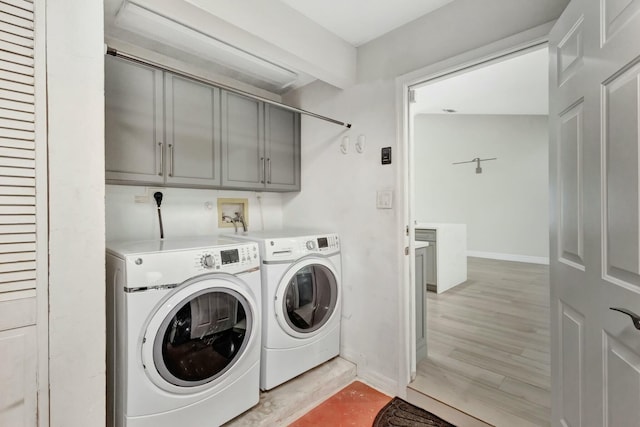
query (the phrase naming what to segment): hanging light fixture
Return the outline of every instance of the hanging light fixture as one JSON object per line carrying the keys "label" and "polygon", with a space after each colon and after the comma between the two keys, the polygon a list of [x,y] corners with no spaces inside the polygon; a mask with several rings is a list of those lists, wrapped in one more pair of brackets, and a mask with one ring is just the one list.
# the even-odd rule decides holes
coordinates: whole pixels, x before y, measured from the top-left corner
{"label": "hanging light fixture", "polygon": [[454,165],[470,163],[476,163],[476,174],[481,174],[482,172],[481,162],[484,161],[497,160],[497,158],[491,158],[481,159],[478,157],[468,161],[457,162],[451,163]]}

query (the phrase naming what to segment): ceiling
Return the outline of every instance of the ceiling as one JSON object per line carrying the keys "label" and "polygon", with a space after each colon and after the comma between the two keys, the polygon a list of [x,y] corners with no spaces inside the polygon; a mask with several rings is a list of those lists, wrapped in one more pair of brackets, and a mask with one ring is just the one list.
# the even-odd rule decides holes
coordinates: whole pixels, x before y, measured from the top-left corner
{"label": "ceiling", "polygon": [[454,0],[404,0],[400,1],[378,0],[325,0],[321,1],[313,0],[279,0],[316,22],[328,30],[354,46],[359,46],[441,7]]}
{"label": "ceiling", "polygon": [[452,114],[442,110],[447,109],[455,110],[457,114],[499,114],[548,115],[548,51],[546,47],[530,52],[514,56],[507,59],[447,78],[423,85],[415,90],[416,101],[411,108],[412,114]]}

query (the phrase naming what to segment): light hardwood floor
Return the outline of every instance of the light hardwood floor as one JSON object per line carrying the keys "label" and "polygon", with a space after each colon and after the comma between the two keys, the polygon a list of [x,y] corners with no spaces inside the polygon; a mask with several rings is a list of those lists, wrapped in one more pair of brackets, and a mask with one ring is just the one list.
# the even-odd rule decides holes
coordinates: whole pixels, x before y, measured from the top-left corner
{"label": "light hardwood floor", "polygon": [[512,427],[549,426],[550,420],[549,306],[548,266],[515,262],[492,260],[469,257],[468,261],[469,281],[441,294],[428,293],[428,357],[418,364],[418,377],[409,387],[494,425]]}

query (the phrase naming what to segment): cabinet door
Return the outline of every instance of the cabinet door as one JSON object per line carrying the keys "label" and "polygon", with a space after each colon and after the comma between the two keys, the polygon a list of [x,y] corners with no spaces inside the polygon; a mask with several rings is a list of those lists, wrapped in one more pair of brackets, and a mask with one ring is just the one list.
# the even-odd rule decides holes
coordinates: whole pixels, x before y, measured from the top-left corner
{"label": "cabinet door", "polygon": [[264,175],[266,160],[264,155],[263,112],[263,103],[259,101],[222,90],[221,98],[222,102],[222,183],[223,187],[254,189],[264,189],[265,184]]}
{"label": "cabinet door", "polygon": [[143,183],[162,183],[164,179],[163,172],[163,124],[162,71],[150,67],[111,56],[105,56],[105,146],[106,180],[137,181]]}
{"label": "cabinet door", "polygon": [[417,356],[416,360],[419,361],[427,356],[427,313],[426,290],[427,256],[427,247],[416,249],[415,254],[415,301],[416,323],[416,348]]}
{"label": "cabinet door", "polygon": [[266,185],[267,189],[280,190],[300,190],[300,114],[268,104],[265,108],[265,125]]}
{"label": "cabinet door", "polygon": [[426,248],[427,256],[427,264],[426,283],[430,285],[430,290],[436,291],[437,285],[437,242],[430,242],[430,246]]}
{"label": "cabinet door", "polygon": [[168,73],[165,76],[166,152],[166,183],[213,186],[219,185],[221,176],[220,168],[219,105],[219,89],[214,87]]}

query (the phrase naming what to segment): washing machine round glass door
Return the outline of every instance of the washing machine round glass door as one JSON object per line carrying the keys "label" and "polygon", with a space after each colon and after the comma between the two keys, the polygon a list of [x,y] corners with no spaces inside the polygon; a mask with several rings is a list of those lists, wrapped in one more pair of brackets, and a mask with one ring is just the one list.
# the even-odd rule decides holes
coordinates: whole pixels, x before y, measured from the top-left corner
{"label": "washing machine round glass door", "polygon": [[154,383],[165,389],[173,391],[180,388],[185,392],[194,392],[207,387],[214,381],[225,374],[241,358],[252,338],[254,319],[257,320],[255,305],[250,303],[250,297],[239,280],[232,276],[222,279],[205,277],[183,283],[162,304],[150,321],[143,342],[143,360],[147,372]]}
{"label": "washing machine round glass door", "polygon": [[282,328],[289,334],[295,337],[304,338],[311,337],[321,332],[323,326],[335,315],[340,296],[339,276],[331,263],[324,259],[308,258],[298,262],[291,267],[284,276],[276,293],[276,316]]}

